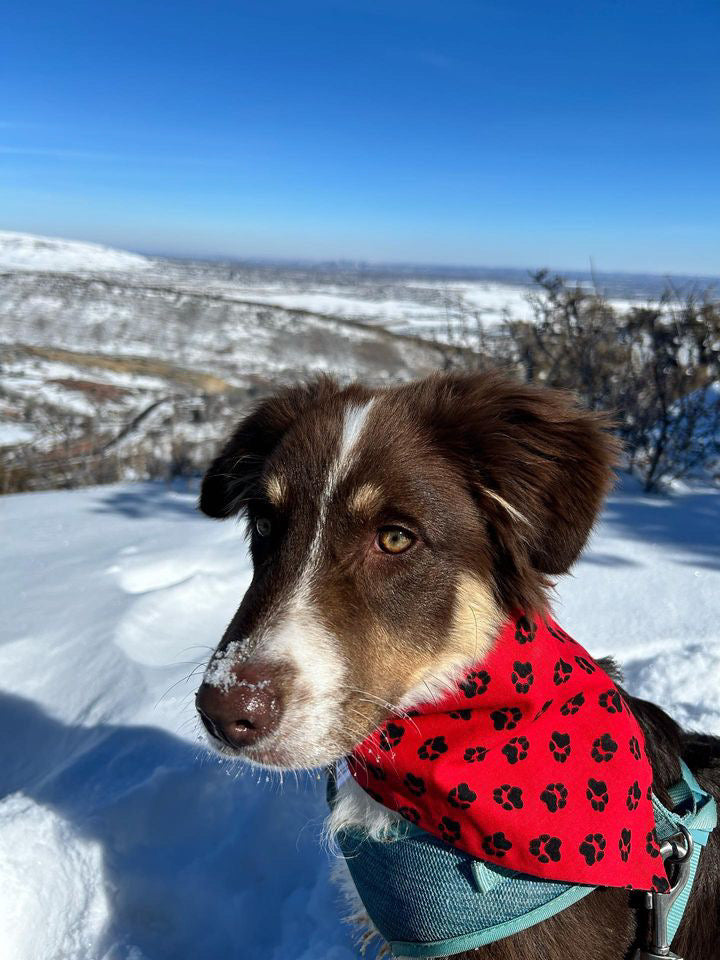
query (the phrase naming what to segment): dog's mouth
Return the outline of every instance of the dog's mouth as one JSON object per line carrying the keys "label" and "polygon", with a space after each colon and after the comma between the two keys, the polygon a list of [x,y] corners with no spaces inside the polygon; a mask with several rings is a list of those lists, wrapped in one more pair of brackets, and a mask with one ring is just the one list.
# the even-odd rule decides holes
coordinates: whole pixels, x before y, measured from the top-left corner
{"label": "dog's mouth", "polygon": [[420,684],[408,676],[410,690],[404,695],[396,689],[394,703],[389,701],[390,691],[374,685],[372,690],[351,687],[349,681],[331,688],[309,683],[309,677],[300,675],[288,662],[234,662],[227,672],[217,668],[217,662],[223,663],[223,655],[216,654],[196,695],[196,708],[210,747],[224,759],[243,761],[254,766],[284,771],[323,768],[347,756],[391,715],[401,715],[426,701],[436,702],[456,680],[461,661],[451,669],[447,666],[445,680],[432,671]]}
{"label": "dog's mouth", "polygon": [[326,767],[339,760],[353,749],[356,744],[352,744],[345,748],[338,746],[329,749],[327,744],[315,745],[306,740],[292,745],[275,736],[253,746],[236,746],[218,736],[200,715],[201,720],[205,729],[207,742],[211,749],[225,759],[241,761],[251,766],[278,771],[313,770]]}

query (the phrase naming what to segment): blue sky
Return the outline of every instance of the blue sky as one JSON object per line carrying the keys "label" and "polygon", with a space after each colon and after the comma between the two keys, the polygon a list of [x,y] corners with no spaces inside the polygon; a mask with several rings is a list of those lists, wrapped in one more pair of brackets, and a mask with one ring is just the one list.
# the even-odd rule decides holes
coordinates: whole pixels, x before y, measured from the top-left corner
{"label": "blue sky", "polygon": [[139,250],[179,254],[346,259],[585,269],[592,257],[598,269],[720,274],[720,2],[607,0],[585,2],[394,0],[286,2],[282,0],[37,1],[3,5],[0,45],[0,228],[90,239]]}

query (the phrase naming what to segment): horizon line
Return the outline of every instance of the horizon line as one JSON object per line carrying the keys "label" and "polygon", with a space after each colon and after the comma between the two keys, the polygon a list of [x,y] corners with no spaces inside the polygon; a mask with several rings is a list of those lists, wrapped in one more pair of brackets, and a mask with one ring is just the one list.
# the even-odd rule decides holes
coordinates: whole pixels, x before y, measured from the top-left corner
{"label": "horizon line", "polygon": [[92,244],[121,252],[132,253],[154,259],[219,264],[247,264],[257,266],[300,267],[310,268],[331,267],[373,271],[383,270],[459,273],[477,271],[518,274],[525,274],[528,282],[532,283],[534,274],[543,271],[562,276],[589,278],[600,277],[650,278],[672,282],[673,278],[720,283],[720,274],[664,270],[660,271],[597,268],[591,256],[587,267],[560,267],[547,264],[540,266],[512,266],[504,264],[458,263],[418,260],[379,260],[363,257],[312,257],[217,253],[175,253],[141,246],[117,245],[109,241],[80,239],[64,234],[36,233],[25,230],[4,229],[0,226],[1,233],[44,239]]}

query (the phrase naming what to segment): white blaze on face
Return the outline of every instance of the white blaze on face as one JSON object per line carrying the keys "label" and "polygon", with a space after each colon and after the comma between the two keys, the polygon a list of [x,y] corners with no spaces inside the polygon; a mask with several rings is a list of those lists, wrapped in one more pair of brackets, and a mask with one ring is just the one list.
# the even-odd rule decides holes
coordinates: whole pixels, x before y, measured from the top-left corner
{"label": "white blaze on face", "polygon": [[[328,507],[337,486],[351,468],[373,404],[372,400],[364,404],[349,406],[345,411],[337,456],[329,467],[319,505],[317,523],[305,563],[285,609],[280,612],[277,626],[271,624],[263,639],[261,655],[280,664],[284,661],[291,661],[297,673],[298,696],[295,702],[288,702],[278,733],[286,739],[295,733],[307,751],[320,750],[332,740],[332,728],[338,719],[336,706],[341,696],[346,667],[339,654],[339,643],[325,627],[311,598],[311,583],[317,569],[326,527]],[[306,763],[322,762],[322,757],[306,756]],[[283,727],[292,732],[283,734]]]}
{"label": "white blaze on face", "polygon": [[338,455],[329,467],[320,501],[317,525],[301,580],[310,579],[318,560],[327,518],[327,510],[333,494],[337,486],[350,469],[374,401],[371,400],[362,405],[354,405],[347,408],[344,415]]}
{"label": "white blaze on face", "polygon": [[[348,406],[345,412],[336,457],[329,465],[319,505],[316,525],[304,564],[288,597],[265,624],[255,642],[248,643],[248,647],[257,651],[257,660],[278,665],[291,664],[294,672],[292,687],[284,691],[284,714],[272,738],[291,754],[293,765],[315,766],[333,759],[333,726],[338,723],[337,705],[341,697],[346,667],[340,655],[338,641],[326,628],[311,598],[312,581],[317,571],[327,522],[328,507],[338,483],[347,475],[365,429],[373,400],[361,405]],[[226,681],[230,666],[225,658],[214,667],[212,661],[205,679],[218,685]]]}

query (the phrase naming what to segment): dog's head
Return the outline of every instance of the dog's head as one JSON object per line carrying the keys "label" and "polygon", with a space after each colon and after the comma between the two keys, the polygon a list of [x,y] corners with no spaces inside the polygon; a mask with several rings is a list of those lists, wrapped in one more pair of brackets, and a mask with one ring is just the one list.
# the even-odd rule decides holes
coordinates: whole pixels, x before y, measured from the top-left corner
{"label": "dog's head", "polygon": [[320,766],[345,755],[391,712],[430,699],[486,653],[505,613],[517,608],[542,612],[550,577],[565,572],[580,554],[610,482],[616,447],[601,417],[581,411],[566,394],[518,384],[495,373],[469,376],[439,376],[391,389],[341,388],[329,378],[284,391],[262,403],[236,430],[204,477],[199,507],[215,519],[245,514],[254,569],[253,580],[207,668],[196,704],[213,743],[222,751],[266,765],[287,768]]}

